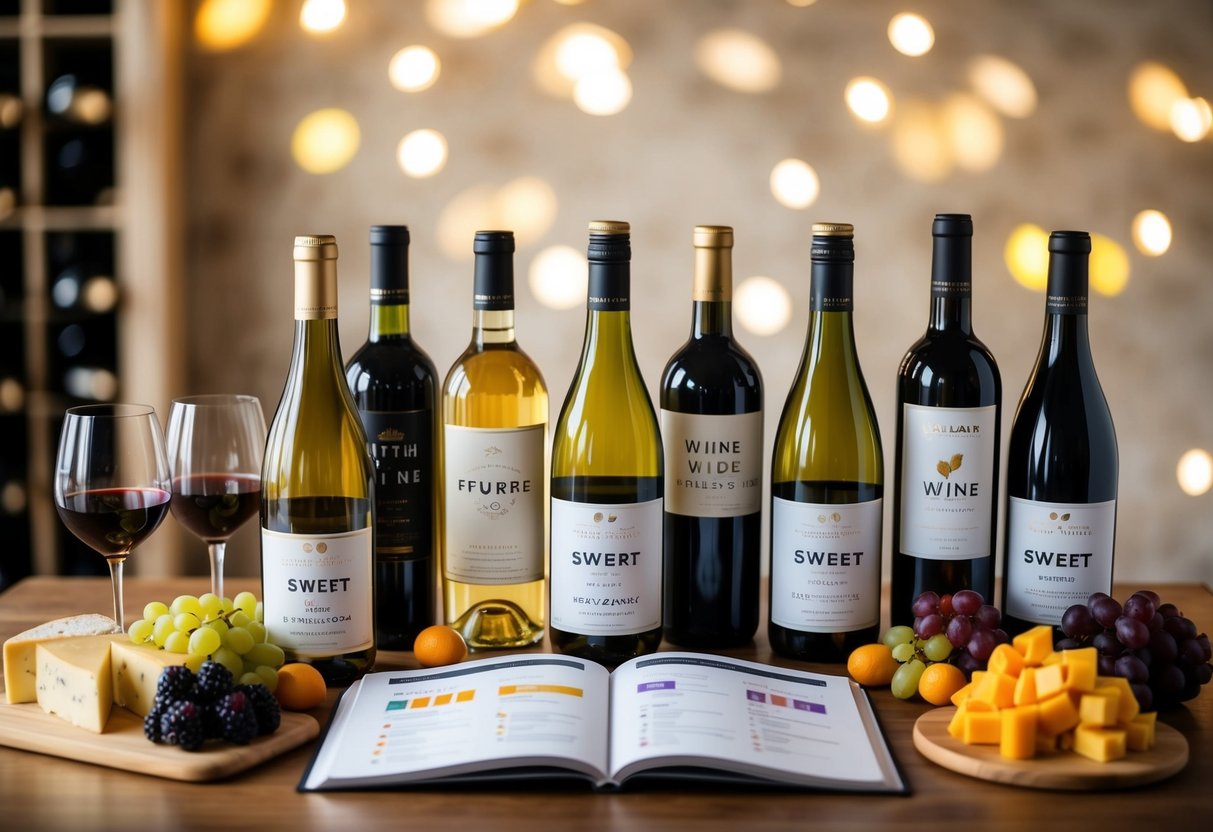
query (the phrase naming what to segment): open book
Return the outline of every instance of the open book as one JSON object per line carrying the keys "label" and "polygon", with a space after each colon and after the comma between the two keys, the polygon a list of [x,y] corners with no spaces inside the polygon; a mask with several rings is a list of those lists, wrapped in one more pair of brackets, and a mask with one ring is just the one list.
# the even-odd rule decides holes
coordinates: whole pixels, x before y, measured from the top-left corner
{"label": "open book", "polygon": [[567,656],[545,654],[499,656],[436,669],[370,673],[352,685],[339,700],[322,743],[298,787],[304,791],[486,781],[508,777],[580,776],[600,787],[619,786],[630,779],[672,777],[843,790],[903,793],[908,792],[864,692],[847,678],[786,669],[715,655],[669,652],[636,658],[610,672],[595,663]]}

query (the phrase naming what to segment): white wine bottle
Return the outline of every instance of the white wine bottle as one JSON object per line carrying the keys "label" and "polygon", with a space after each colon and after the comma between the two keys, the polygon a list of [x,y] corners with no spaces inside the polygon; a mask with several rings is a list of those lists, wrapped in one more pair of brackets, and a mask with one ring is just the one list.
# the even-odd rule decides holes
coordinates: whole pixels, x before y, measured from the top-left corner
{"label": "white wine bottle", "polygon": [[262,472],[261,537],[262,584],[265,624],[270,638],[283,649],[289,660],[313,664],[332,686],[348,684],[373,666],[375,655],[373,623],[373,527],[374,469],[363,428],[343,374],[337,324],[337,244],[331,234],[295,237],[295,330],[292,357],[285,386],[269,431]]}
{"label": "white wine bottle", "polygon": [[478,231],[474,240],[473,332],[469,346],[449,370],[443,386],[443,458],[444,600],[446,621],[460,631],[472,649],[525,647],[542,639],[545,627],[548,393],[541,373],[515,340],[513,255],[516,243],[511,231]]}
{"label": "white wine bottle", "polygon": [[781,655],[808,661],[844,661],[855,647],[877,640],[880,614],[882,535],[883,455],[875,412],[859,366],[853,331],[853,226],[840,223],[813,224],[810,317],[805,350],[778,424],[772,463],[771,566],[768,634],[771,647]]}
{"label": "white wine bottle", "polygon": [[550,638],[555,649],[612,666],[656,649],[662,636],[663,453],[656,414],[635,357],[630,325],[630,228],[626,222],[596,221],[589,224],[589,279],[586,333],[579,365],[560,413],[553,436],[551,495],[551,577]]}

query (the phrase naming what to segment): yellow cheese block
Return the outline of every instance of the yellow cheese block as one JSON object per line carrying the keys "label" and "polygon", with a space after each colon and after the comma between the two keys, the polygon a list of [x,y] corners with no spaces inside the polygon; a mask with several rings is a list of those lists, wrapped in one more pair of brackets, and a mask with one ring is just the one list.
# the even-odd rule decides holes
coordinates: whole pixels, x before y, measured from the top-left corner
{"label": "yellow cheese block", "polygon": [[1033,705],[1038,702],[1035,679],[1037,667],[1024,667],[1017,678],[1013,700],[1015,706]]}
{"label": "yellow cheese block", "polygon": [[1116,676],[1096,676],[1096,687],[1111,686],[1117,688],[1120,692],[1118,722],[1123,723],[1131,722],[1140,712],[1140,707],[1127,678]]}
{"label": "yellow cheese block", "polygon": [[1126,734],[1125,730],[1079,725],[1074,732],[1074,751],[1096,761],[1106,762],[1122,758],[1126,755]]}
{"label": "yellow cheese block", "polygon": [[1103,727],[1113,727],[1119,722],[1119,706],[1120,692],[1118,688],[1111,686],[1096,687],[1093,692],[1082,694],[1079,705],[1080,720],[1081,724]]}
{"label": "yellow cheese block", "polygon": [[1047,700],[1066,689],[1066,675],[1067,667],[1057,662],[1056,664],[1046,664],[1036,669],[1035,678],[1036,695],[1039,703]]}
{"label": "yellow cheese block", "polygon": [[1055,735],[1068,731],[1078,725],[1080,721],[1080,715],[1071,698],[1067,693],[1061,692],[1039,702],[1035,707],[1037,712],[1038,728],[1043,733]]}
{"label": "yellow cheese block", "polygon": [[1094,690],[1096,681],[1098,652],[1095,647],[1087,647],[1062,651],[1062,663],[1066,668],[1066,687],[1072,691],[1079,692],[1089,692]]}
{"label": "yellow cheese block", "polygon": [[36,700],[45,712],[55,714],[75,725],[101,734],[108,719],[113,699],[111,674],[110,647],[114,640],[127,638],[124,633],[97,636],[47,640],[36,646]]}
{"label": "yellow cheese block", "polygon": [[963,741],[968,745],[979,744],[999,745],[1001,737],[1001,714],[996,711],[970,711],[966,714],[964,722]]}
{"label": "yellow cheese block", "polygon": [[1156,722],[1157,712],[1138,713],[1126,726],[1126,731],[1141,735],[1138,741],[1144,743],[1146,749],[1151,748],[1156,744]]}
{"label": "yellow cheese block", "polygon": [[988,671],[1004,674],[1013,677],[1017,677],[1024,666],[1024,658],[1012,645],[1003,643],[996,646],[989,658],[987,666]]}
{"label": "yellow cheese block", "polygon": [[1037,717],[1035,707],[1029,705],[1005,709],[1000,712],[1001,718],[1000,755],[1012,759],[1027,759],[1033,757],[1036,752]]}
{"label": "yellow cheese block", "polygon": [[115,641],[112,646],[112,680],[113,702],[144,717],[151,709],[161,671],[166,667],[176,665],[190,665],[195,672],[206,658],[168,652],[150,645],[134,644],[127,639]]}
{"label": "yellow cheese block", "polygon": [[975,686],[968,698],[970,700],[989,703],[997,708],[1011,707],[1014,703],[1015,677],[1000,672],[988,671]]}
{"label": "yellow cheese block", "polygon": [[1153,746],[1153,726],[1135,720],[1123,725],[1126,735],[1126,746],[1129,751],[1145,751]]}
{"label": "yellow cheese block", "polygon": [[114,620],[106,616],[95,614],[87,614],[52,620],[5,640],[3,648],[5,695],[8,703],[12,704],[36,701],[36,646],[48,640],[113,633],[116,627]]}
{"label": "yellow cheese block", "polygon": [[1053,630],[1049,625],[1038,625],[1014,637],[1011,644],[1022,657],[1025,666],[1034,667],[1041,665],[1052,651],[1053,647]]}

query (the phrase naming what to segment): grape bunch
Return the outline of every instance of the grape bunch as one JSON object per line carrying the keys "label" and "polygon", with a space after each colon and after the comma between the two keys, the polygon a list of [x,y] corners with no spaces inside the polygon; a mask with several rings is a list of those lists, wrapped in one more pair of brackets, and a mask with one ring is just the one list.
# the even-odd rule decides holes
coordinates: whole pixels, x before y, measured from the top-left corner
{"label": "grape bunch", "polygon": [[247,744],[257,736],[273,733],[281,723],[281,712],[273,694],[262,684],[234,684],[231,672],[221,663],[206,659],[196,675],[185,665],[169,666],[160,673],[154,704],[144,720],[144,734],[152,742],[176,745],[187,751],[198,751],[207,739],[220,739],[237,744]]}
{"label": "grape bunch", "polygon": [[1084,604],[1071,605],[1062,616],[1061,628],[1065,637],[1055,644],[1058,650],[1092,646],[1098,650],[1098,673],[1107,676],[1119,676],[1128,679],[1142,711],[1163,709],[1194,698],[1213,675],[1212,652],[1208,634],[1198,632],[1195,623],[1185,617],[1173,603],[1162,603],[1159,594],[1149,590],[1140,590],[1122,604],[1104,592],[1093,593]]}
{"label": "grape bunch", "polygon": [[277,670],[285,661],[284,650],[268,641],[263,619],[262,605],[251,592],[241,592],[233,599],[221,598],[209,592],[201,596],[180,595],[167,605],[155,600],[144,607],[142,618],[133,622],[127,630],[131,641],[138,644],[153,644],[169,652],[188,655],[198,661],[192,665],[197,668],[203,659],[209,658],[225,667],[240,684],[262,684],[272,693],[277,685]]}

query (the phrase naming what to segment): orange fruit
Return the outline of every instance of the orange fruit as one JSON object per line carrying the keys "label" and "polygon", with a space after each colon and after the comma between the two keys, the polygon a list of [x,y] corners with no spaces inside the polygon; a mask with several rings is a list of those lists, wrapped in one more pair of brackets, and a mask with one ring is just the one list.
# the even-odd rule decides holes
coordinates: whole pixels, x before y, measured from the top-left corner
{"label": "orange fruit", "polygon": [[847,661],[847,671],[854,680],[863,686],[881,686],[889,684],[900,664],[893,658],[891,648],[881,642],[861,646],[852,651]]}
{"label": "orange fruit", "polygon": [[422,666],[431,667],[456,663],[462,660],[468,653],[468,648],[462,636],[457,630],[445,625],[432,625],[421,631],[415,639],[413,650],[416,659]]}
{"label": "orange fruit", "polygon": [[323,705],[327,695],[327,686],[323,677],[314,666],[304,663],[287,663],[278,669],[278,682],[274,694],[282,707],[291,710],[307,710]]}
{"label": "orange fruit", "polygon": [[956,666],[943,662],[929,664],[919,679],[918,691],[922,698],[931,704],[939,706],[949,704],[952,696],[968,683],[964,673]]}

